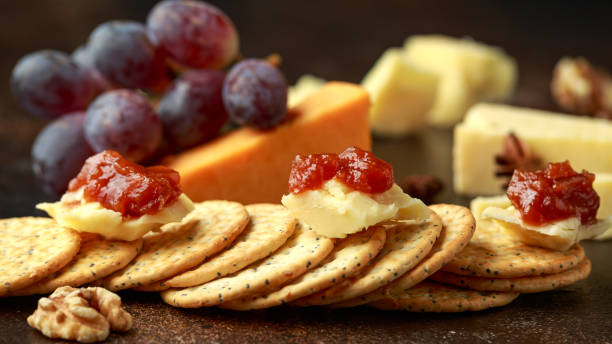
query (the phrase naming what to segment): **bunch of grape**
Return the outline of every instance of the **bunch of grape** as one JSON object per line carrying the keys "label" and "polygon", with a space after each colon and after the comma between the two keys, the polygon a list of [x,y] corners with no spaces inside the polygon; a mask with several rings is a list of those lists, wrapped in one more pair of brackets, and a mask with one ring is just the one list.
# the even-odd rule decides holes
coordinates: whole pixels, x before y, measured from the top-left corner
{"label": "bunch of grape", "polygon": [[37,137],[32,150],[34,174],[46,190],[58,194],[66,190],[69,180],[76,175],[87,157],[103,150],[112,149],[136,162],[150,161],[152,157],[168,152],[177,152],[214,138],[229,118],[235,123],[263,129],[272,128],[282,120],[286,112],[287,86],[284,76],[274,64],[258,59],[247,59],[233,64],[239,57],[239,38],[233,23],[222,11],[206,2],[165,0],[159,3],[149,13],[146,25],[131,21],[113,21],[101,24],[92,31],[86,44],[78,48],[70,55],[57,51],[47,50],[31,53],[20,59],[14,68],[11,80],[11,88],[15,96],[26,110],[36,116],[53,120]]}

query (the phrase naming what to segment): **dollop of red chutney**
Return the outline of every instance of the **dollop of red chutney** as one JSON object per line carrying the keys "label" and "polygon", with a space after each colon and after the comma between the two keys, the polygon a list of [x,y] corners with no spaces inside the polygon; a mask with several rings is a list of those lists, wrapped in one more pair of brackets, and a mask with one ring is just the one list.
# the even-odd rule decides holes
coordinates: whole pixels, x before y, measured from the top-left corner
{"label": "dollop of red chutney", "polygon": [[176,200],[181,193],[179,186],[180,178],[178,172],[163,166],[144,167],[127,160],[115,151],[106,150],[88,158],[78,175],[70,181],[68,191],[75,191],[84,186],[83,198],[90,202],[97,201],[105,208],[119,212],[124,217],[137,217],[147,214],[155,214]]}
{"label": "dollop of red chutney", "polygon": [[531,225],[538,226],[576,216],[580,218],[581,224],[593,224],[596,220],[596,215],[600,202],[599,197],[592,186],[595,175],[584,170],[580,174],[573,170],[568,161],[558,163],[549,163],[546,169],[534,172],[515,170],[508,186],[507,195],[514,206],[520,211],[524,223]]}
{"label": "dollop of red chutney", "polygon": [[309,190],[319,189],[323,183],[335,177],[343,183],[354,190],[373,194],[383,192],[391,188],[394,183],[392,165],[376,157],[370,152],[355,147],[351,147],[339,154],[326,154],[298,155],[293,159],[289,181],[289,192],[296,194]]}

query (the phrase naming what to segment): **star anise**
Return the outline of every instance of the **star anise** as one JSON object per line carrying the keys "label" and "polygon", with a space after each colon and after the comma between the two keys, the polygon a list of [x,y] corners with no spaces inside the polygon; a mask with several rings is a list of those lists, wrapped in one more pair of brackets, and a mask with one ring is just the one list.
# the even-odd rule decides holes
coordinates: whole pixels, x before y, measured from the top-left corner
{"label": "star anise", "polygon": [[541,158],[531,150],[529,146],[518,138],[514,133],[510,133],[503,142],[503,153],[495,155],[495,162],[497,166],[495,173],[495,177],[506,177],[506,182],[501,186],[505,190],[507,187],[511,177],[515,169],[519,169],[529,171],[535,171],[544,167]]}
{"label": "star anise", "polygon": [[431,204],[435,196],[442,190],[444,186],[440,178],[431,174],[426,174],[422,175],[414,174],[405,176],[398,184],[403,190],[406,193],[412,197],[420,199],[426,204]]}

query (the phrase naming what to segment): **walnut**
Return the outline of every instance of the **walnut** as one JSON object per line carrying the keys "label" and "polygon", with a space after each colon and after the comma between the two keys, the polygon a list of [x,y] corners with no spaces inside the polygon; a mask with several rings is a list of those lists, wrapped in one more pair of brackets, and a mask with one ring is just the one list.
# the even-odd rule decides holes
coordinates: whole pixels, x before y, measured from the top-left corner
{"label": "walnut", "polygon": [[398,183],[404,192],[415,198],[421,199],[424,203],[429,204],[433,201],[434,197],[442,190],[444,186],[441,180],[437,176],[429,174],[419,175],[407,175]]}
{"label": "walnut", "polygon": [[571,58],[565,57],[558,62],[554,70],[551,85],[551,90],[554,98],[561,108],[569,112],[584,115],[612,119],[612,78],[607,71],[593,66],[585,58]]}
{"label": "walnut", "polygon": [[121,301],[119,296],[103,288],[95,287],[84,288],[60,287],[47,298],[40,298],[37,310],[26,319],[29,325],[41,331],[46,337],[59,338],[87,343],[104,340],[108,337],[110,329],[121,331],[128,331],[132,325],[132,317],[121,308]]}

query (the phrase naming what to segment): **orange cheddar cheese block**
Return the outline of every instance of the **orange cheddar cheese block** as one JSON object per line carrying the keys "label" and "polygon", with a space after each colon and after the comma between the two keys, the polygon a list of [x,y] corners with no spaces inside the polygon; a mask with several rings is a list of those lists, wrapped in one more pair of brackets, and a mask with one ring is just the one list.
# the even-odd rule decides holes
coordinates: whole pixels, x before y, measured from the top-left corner
{"label": "orange cheddar cheese block", "polygon": [[370,125],[368,119],[370,104],[368,93],[358,85],[341,82],[330,82],[289,110],[288,119],[274,129],[263,131],[245,127],[229,133],[215,140],[172,157],[167,162],[168,166],[180,172],[182,190],[194,201],[217,199],[231,200],[247,204],[262,202],[279,203],[282,195],[288,192],[287,186],[291,163],[296,154],[308,154],[328,152],[339,153],[351,145],[367,150],[371,149]]}

